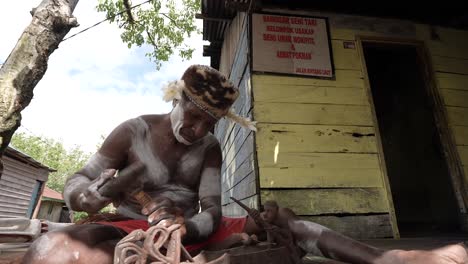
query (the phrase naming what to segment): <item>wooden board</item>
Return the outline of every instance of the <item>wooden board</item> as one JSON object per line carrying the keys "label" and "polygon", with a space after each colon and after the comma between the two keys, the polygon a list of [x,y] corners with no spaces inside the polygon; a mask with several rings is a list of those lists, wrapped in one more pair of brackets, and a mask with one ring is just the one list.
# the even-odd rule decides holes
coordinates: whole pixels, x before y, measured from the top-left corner
{"label": "wooden board", "polygon": [[252,84],[255,90],[256,85],[261,84],[289,85],[306,85],[328,87],[351,87],[364,88],[364,82],[361,70],[336,70],[335,73],[336,76],[335,79],[322,79],[301,77],[291,76],[285,76],[266,74],[254,74],[252,78]]}
{"label": "wooden board", "polygon": [[252,153],[254,148],[253,144],[253,134],[250,132],[242,136],[238,136],[232,144],[227,153],[223,153],[225,156],[224,163],[225,161],[226,170],[229,169],[233,173],[239,165]]}
{"label": "wooden board", "polygon": [[434,69],[439,72],[453,73],[464,74],[468,74],[468,59],[455,58],[438,56],[434,55],[433,57],[432,55],[432,60]]}
{"label": "wooden board", "polygon": [[331,26],[330,29],[330,34],[332,39],[335,40],[355,40],[356,38],[356,32],[355,30],[347,29],[340,28]]}
{"label": "wooden board", "polygon": [[237,166],[233,172],[229,171],[231,170],[226,171],[223,175],[222,182],[223,190],[228,190],[237,184],[254,171],[254,168],[253,153],[252,153],[244,159],[240,164],[241,165],[237,164]]}
{"label": "wooden board", "polygon": [[326,214],[349,213],[353,214],[362,213],[383,213],[388,211],[387,201],[384,188],[352,188],[348,189],[314,189],[292,190],[273,190],[261,189],[261,199],[262,203],[268,200],[276,200],[281,207],[287,207],[292,209],[297,215],[313,215]]}
{"label": "wooden board", "polygon": [[[333,27],[333,25],[330,29],[332,39],[337,40],[355,40],[357,35],[358,36],[374,37],[391,38],[403,38],[408,39],[408,34],[399,34],[396,32],[393,34],[362,29],[361,30],[345,28],[341,27]],[[415,38],[417,36],[411,36],[411,38]],[[373,18],[370,18],[375,21],[377,21]],[[355,18],[352,20],[357,21]]]}
{"label": "wooden board", "polygon": [[358,54],[357,49],[345,49],[342,40],[332,40],[332,49],[333,53],[334,65],[335,69],[346,70],[361,70],[361,61]]}
{"label": "wooden board", "polygon": [[465,182],[468,183],[468,166],[463,166],[463,169],[465,178]]}
{"label": "wooden board", "polygon": [[[373,32],[364,26],[365,23],[362,19],[357,22],[363,25],[357,26],[356,29],[344,28],[344,26],[335,25],[336,21],[333,21],[330,30],[332,40],[355,40],[357,35],[374,37],[391,38],[413,39],[425,41],[425,43],[431,54],[441,56],[468,59],[468,49],[465,48],[468,46],[468,32],[466,31],[439,27],[435,28],[435,32],[439,39],[437,40],[433,40],[429,25],[406,23],[414,26],[415,32],[411,34],[410,30],[401,34],[393,27],[387,23],[393,23],[395,26],[408,27],[400,21],[392,21],[381,19],[374,19]],[[383,28],[384,24],[387,24],[387,28],[389,28],[386,33],[377,32]],[[347,20],[345,27],[351,26]],[[349,17],[347,18],[356,21],[356,19]],[[378,23],[376,28],[376,23]]]}
{"label": "wooden board", "polygon": [[[445,106],[449,106],[468,107],[468,90],[464,90],[446,89],[441,89],[441,93],[443,97]],[[466,85],[468,86],[468,82]]]}
{"label": "wooden board", "polygon": [[380,168],[379,163],[379,158],[377,154],[365,154],[343,153],[301,153],[295,152],[291,153],[283,152],[278,154],[276,162],[274,160],[274,156],[268,153],[258,152],[258,167],[285,168],[283,167],[292,168],[320,168],[325,169],[329,168],[348,169],[352,170],[355,169],[375,169]]}
{"label": "wooden board", "polygon": [[[468,49],[465,47],[468,47],[468,41],[456,41],[450,42],[440,41],[427,41],[426,44],[428,48],[431,55],[436,56],[455,58],[464,59],[468,59]],[[468,37],[465,38],[468,39]]]}
{"label": "wooden board", "polygon": [[0,201],[3,205],[4,202],[11,203],[17,203],[23,205],[29,205],[31,200],[30,198],[26,199],[22,198],[12,194],[4,192],[3,191],[0,195]]}
{"label": "wooden board", "polygon": [[460,107],[452,107],[448,106],[447,108],[446,106],[447,111],[449,124],[453,126],[453,125],[468,126],[468,108]]}
{"label": "wooden board", "polygon": [[463,90],[468,91],[468,75],[462,75],[458,74],[446,73],[436,72],[435,76],[438,83],[439,88],[446,89],[452,89]]}
{"label": "wooden board", "polygon": [[[448,57],[468,59],[468,49],[465,47],[468,47],[468,31],[437,27],[438,28],[433,28],[433,33],[428,25],[420,25],[419,28],[424,30],[419,30],[419,34],[425,41],[430,53],[433,55]],[[439,39],[433,39],[433,35],[437,36]]]}
{"label": "wooden board", "polygon": [[468,166],[468,146],[457,146],[457,149],[463,166]]}
{"label": "wooden board", "polygon": [[268,155],[274,155],[276,147],[280,154],[286,152],[336,152],[373,153],[377,153],[377,149],[374,128],[370,127],[338,126],[297,125],[262,124],[258,124],[257,141],[257,151],[265,153]]}
{"label": "wooden board", "polygon": [[468,126],[452,126],[451,128],[453,132],[455,140],[456,145],[461,145],[468,146]]}
{"label": "wooden board", "polygon": [[[230,146],[235,138],[239,131],[246,130],[246,129],[228,119],[221,119],[218,123],[216,127],[215,134],[221,144],[221,147],[223,151]],[[243,80],[239,89],[241,89],[241,95],[236,101],[232,108],[236,114],[246,117],[252,118],[251,113],[251,99],[250,92],[247,93],[246,91],[251,89],[246,87],[250,85],[249,74],[246,74]]]}
{"label": "wooden board", "polygon": [[247,35],[248,35],[247,30],[243,30],[240,36],[239,42],[236,46],[237,49],[235,53],[231,71],[229,78],[236,86],[239,86],[240,82],[241,81],[248,64],[248,57],[249,55],[247,51],[248,51],[248,39]]}
{"label": "wooden board", "polygon": [[355,105],[370,105],[364,89],[355,87],[327,87],[307,85],[300,85],[268,84],[258,83],[254,88],[255,101],[263,103],[311,103],[332,104]]}
{"label": "wooden board", "polygon": [[[239,164],[244,160],[246,156],[250,155],[253,151],[253,136],[252,131],[241,126],[237,124],[230,127],[230,133],[226,138],[222,148],[223,159],[222,170],[223,175],[227,168],[231,167],[231,170],[235,170],[237,165],[231,166],[231,162],[235,161],[235,164]],[[245,116],[249,116],[250,112],[245,115],[241,113],[241,115]],[[240,155],[242,157],[237,157]],[[230,123],[234,124],[233,122]]]}
{"label": "wooden board", "polygon": [[312,104],[277,103],[276,103],[256,103],[254,107],[254,114],[255,120],[264,123],[306,124],[339,125],[373,126],[373,124],[370,106],[338,105]]}
{"label": "wooden board", "polygon": [[27,190],[29,191],[33,189],[36,184],[37,183],[33,180],[27,177],[26,176],[22,177],[24,175],[20,174],[15,174],[14,171],[10,170],[4,170],[0,180],[0,184],[2,184],[9,185],[10,183],[16,185],[18,189]]}
{"label": "wooden board", "polygon": [[231,134],[235,127],[235,123],[230,121],[231,120],[223,119],[219,121],[218,120],[217,128],[216,126],[215,134],[220,144],[222,150],[224,150],[227,144],[228,145],[229,144],[229,140],[233,140],[230,138],[230,134]]}
{"label": "wooden board", "polygon": [[226,191],[222,194],[226,199],[224,204],[229,203],[231,202],[230,197],[234,197],[238,199],[242,199],[253,196],[253,195],[257,194],[256,182],[255,175],[252,171],[245,179],[230,189]]}
{"label": "wooden board", "polygon": [[[225,204],[222,208],[222,212],[223,216],[234,217],[238,217],[247,215],[247,212],[238,205],[231,200],[229,204]],[[249,207],[252,208],[258,209],[259,208],[258,201],[258,195],[255,195],[250,197],[242,199],[241,202],[242,202]]]}
{"label": "wooden board", "polygon": [[0,186],[0,192],[1,194],[10,195],[17,197],[17,199],[25,200],[27,201],[31,201],[31,195],[33,195],[29,192],[26,192],[22,190],[19,190],[15,188],[11,188],[6,186]]}
{"label": "wooden board", "polygon": [[260,167],[259,170],[260,188],[311,188],[315,187],[320,188],[338,188],[361,187],[383,187],[380,169],[365,169],[345,170],[337,168],[320,169],[310,168],[264,168]]}
{"label": "wooden board", "polygon": [[344,235],[355,239],[366,238],[387,238],[393,236],[389,214],[378,214],[376,215],[359,215],[336,217],[338,216],[302,216],[301,219],[313,222],[325,226]]}

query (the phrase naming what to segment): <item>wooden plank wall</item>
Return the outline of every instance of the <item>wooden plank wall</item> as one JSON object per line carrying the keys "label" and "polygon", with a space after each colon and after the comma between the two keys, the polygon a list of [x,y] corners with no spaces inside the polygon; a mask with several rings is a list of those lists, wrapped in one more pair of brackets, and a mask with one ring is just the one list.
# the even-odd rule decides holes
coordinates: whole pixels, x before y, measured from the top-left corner
{"label": "wooden plank wall", "polygon": [[[274,199],[282,206],[290,207],[304,219],[311,220],[353,237],[387,237],[392,236],[388,206],[379,163],[375,133],[369,101],[366,94],[359,56],[356,49],[343,49],[343,39],[337,39],[332,35],[332,46],[336,76],[334,80],[266,75],[253,75],[253,87],[255,102],[254,113],[255,119],[260,123],[257,135],[257,146],[261,193],[261,200]],[[355,228],[365,224],[366,228]]]}
{"label": "wooden plank wall", "polygon": [[438,28],[434,31],[438,36],[440,40],[435,40],[431,39],[431,33],[429,27],[420,26],[419,34],[426,42],[432,58],[432,62],[435,73],[435,78],[446,108],[449,124],[458,150],[459,156],[464,168],[465,183],[468,189],[468,47],[468,31]]}
{"label": "wooden plank wall", "polygon": [[[332,80],[266,75],[253,75],[253,88],[255,101],[254,116],[258,122],[257,145],[261,200],[275,199],[282,206],[291,208],[304,219],[311,220],[353,237],[390,237],[392,233],[385,190],[383,184],[370,105],[366,96],[359,57],[356,50],[343,50],[343,40],[332,39],[332,43],[336,70],[336,79]],[[355,229],[360,224],[366,224],[367,228]]]}
{"label": "wooden plank wall", "polygon": [[[241,127],[225,119],[221,119],[218,123],[215,129],[215,135],[220,142],[223,155],[222,176],[222,193],[223,215],[230,216],[237,216],[246,215],[246,212],[230,200],[230,197],[235,197],[251,207],[257,207],[259,198],[257,192],[256,175],[254,161],[254,135],[252,131]],[[236,113],[242,116],[251,116],[251,80],[249,67],[248,38],[248,19],[243,13],[239,13],[231,25],[228,31],[231,35],[226,37],[232,41],[234,35],[239,37],[237,43],[231,67],[224,66],[224,69],[230,69],[228,76],[233,83],[239,87],[240,95],[233,106]]]}
{"label": "wooden plank wall", "polygon": [[229,76],[233,65],[233,61],[235,58],[241,34],[242,34],[243,24],[245,20],[245,13],[239,13],[231,22],[230,26],[226,30],[224,36],[224,40],[222,45],[220,61],[219,71],[225,75]]}
{"label": "wooden plank wall", "polygon": [[360,57],[357,49],[344,49],[344,41],[355,41],[356,31],[339,30],[331,20],[331,42],[336,76],[333,80],[267,75],[254,75],[252,79],[255,102],[254,117],[259,123],[259,130],[257,134],[257,144],[261,201],[275,199],[283,206],[290,207],[304,219],[311,220],[353,237],[389,237],[393,236],[389,212],[389,206],[380,165],[371,107],[366,92]]}
{"label": "wooden plank wall", "polygon": [[[358,35],[419,40],[424,40],[430,51],[437,81],[447,109],[448,117],[461,159],[464,165],[465,176],[468,175],[468,72],[468,32],[437,28],[440,40],[431,40],[429,26],[413,24],[408,28],[405,22],[371,19],[369,26],[365,19],[334,16],[330,17],[332,45],[336,78],[332,80],[260,74],[252,75],[252,88],[255,101],[254,116],[258,122],[257,145],[261,201],[275,199],[283,206],[290,207],[303,218],[318,222],[350,236],[361,238],[388,237],[393,235],[390,214],[391,210],[384,183],[369,100],[365,87],[360,55],[357,49],[345,49],[343,42],[355,42]],[[350,21],[358,21],[356,28],[346,28]],[[374,28],[371,24],[378,22],[383,26]],[[373,28],[379,31],[368,30]]]}
{"label": "wooden plank wall", "polygon": [[49,200],[44,200],[46,201],[42,201],[42,204],[39,211],[37,218],[40,219],[46,219],[53,222],[59,222],[60,218],[60,215],[62,211],[62,207],[65,205],[63,203],[51,201]]}
{"label": "wooden plank wall", "polygon": [[3,157],[4,167],[4,171],[0,181],[0,217],[26,217],[28,208],[30,204],[32,193],[36,184],[36,180],[38,176],[43,174],[41,169],[35,168],[6,156]]}

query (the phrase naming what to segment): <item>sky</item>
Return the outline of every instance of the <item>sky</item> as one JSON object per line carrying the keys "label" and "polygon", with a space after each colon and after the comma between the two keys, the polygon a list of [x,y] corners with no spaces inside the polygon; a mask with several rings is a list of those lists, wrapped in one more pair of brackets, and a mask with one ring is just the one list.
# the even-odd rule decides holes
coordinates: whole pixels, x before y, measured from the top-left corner
{"label": "sky", "polygon": [[[96,152],[96,145],[118,125],[125,120],[145,114],[168,113],[171,109],[171,105],[163,101],[161,89],[167,82],[179,79],[187,67],[192,64],[209,64],[209,57],[202,57],[202,48],[205,43],[200,35],[195,35],[187,42],[196,49],[191,60],[185,61],[175,55],[157,71],[155,65],[145,54],[151,47],[134,47],[130,49],[120,39],[120,30],[117,25],[106,22],[83,33],[61,43],[49,59],[48,69],[42,79],[34,89],[34,96],[29,106],[22,111],[22,122],[18,131],[51,138],[62,141],[67,148],[78,146],[86,152]],[[5,61],[24,30],[31,20],[30,10],[39,4],[42,0],[16,0],[5,2],[0,10],[0,64]],[[71,30],[67,37],[104,19],[105,15],[94,10],[97,0],[80,0],[73,15],[77,17],[80,27]],[[202,24],[198,19],[197,24],[201,30]],[[137,5],[140,1],[131,1]]]}

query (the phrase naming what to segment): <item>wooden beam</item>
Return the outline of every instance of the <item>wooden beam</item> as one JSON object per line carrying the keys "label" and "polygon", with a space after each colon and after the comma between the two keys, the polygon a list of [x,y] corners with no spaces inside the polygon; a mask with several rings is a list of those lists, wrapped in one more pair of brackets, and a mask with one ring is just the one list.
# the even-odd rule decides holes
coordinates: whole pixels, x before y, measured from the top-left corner
{"label": "wooden beam", "polygon": [[299,190],[291,189],[261,189],[261,199],[262,203],[268,200],[276,200],[280,207],[286,207],[290,208],[298,215],[307,216],[305,215],[339,214],[382,213],[388,213],[388,206],[384,188],[351,188],[347,189],[303,189]]}
{"label": "wooden beam", "polygon": [[204,45],[203,48],[203,56],[206,56],[219,55],[221,51],[221,48],[214,47],[210,45]]}
{"label": "wooden beam", "polygon": [[194,16],[198,19],[201,19],[209,21],[214,21],[225,22],[229,22],[233,19],[232,18],[222,17],[212,17],[208,16],[205,14],[197,14]]}
{"label": "wooden beam", "polygon": [[266,155],[274,155],[278,152],[278,157],[284,153],[312,152],[333,153],[377,153],[377,148],[375,138],[375,131],[373,127],[351,126],[306,125],[288,124],[269,124],[259,123],[257,126],[258,131],[256,135],[257,152],[270,153]]}
{"label": "wooden beam", "polygon": [[378,214],[376,215],[357,215],[337,217],[338,216],[303,216],[299,218],[316,223],[327,227],[344,235],[354,238],[384,238],[393,236],[389,214]]}
{"label": "wooden beam", "polygon": [[232,10],[244,12],[248,10],[250,5],[250,1],[249,1],[246,3],[237,2],[230,0],[226,0],[225,3],[226,10],[227,9],[232,9]]}

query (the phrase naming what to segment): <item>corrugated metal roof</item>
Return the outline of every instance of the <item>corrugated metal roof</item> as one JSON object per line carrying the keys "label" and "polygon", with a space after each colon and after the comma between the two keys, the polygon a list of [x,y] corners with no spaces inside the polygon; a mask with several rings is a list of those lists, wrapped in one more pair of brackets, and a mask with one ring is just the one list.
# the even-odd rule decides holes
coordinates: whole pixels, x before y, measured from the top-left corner
{"label": "corrugated metal roof", "polygon": [[[202,15],[205,17],[215,19],[229,19],[227,20],[218,20],[204,19],[203,24],[203,40],[207,40],[211,42],[222,41],[224,35],[224,31],[229,24],[236,14],[236,11],[233,9],[226,8],[226,1],[214,0],[202,0]],[[250,0],[235,0],[230,2],[246,3]]]}
{"label": "corrugated metal roof", "polygon": [[37,161],[31,157],[24,153],[10,146],[8,146],[3,155],[13,158],[13,159],[21,161],[30,165],[37,168],[42,168],[47,170],[50,172],[55,172],[56,170],[49,167]]}
{"label": "corrugated metal roof", "polygon": [[47,187],[45,187],[42,196],[43,198],[48,199],[56,200],[61,201],[63,202],[63,198],[62,194],[58,192]]}
{"label": "corrugated metal roof", "polygon": [[[224,37],[224,33],[235,16],[240,6],[245,6],[249,4],[250,0],[229,0],[225,1],[219,0],[202,0],[202,12],[201,16],[203,17],[203,40],[211,41],[209,46],[204,46],[204,56],[211,56],[211,66],[215,68],[219,68],[219,58]],[[231,8],[228,6],[235,7],[237,8]]]}

